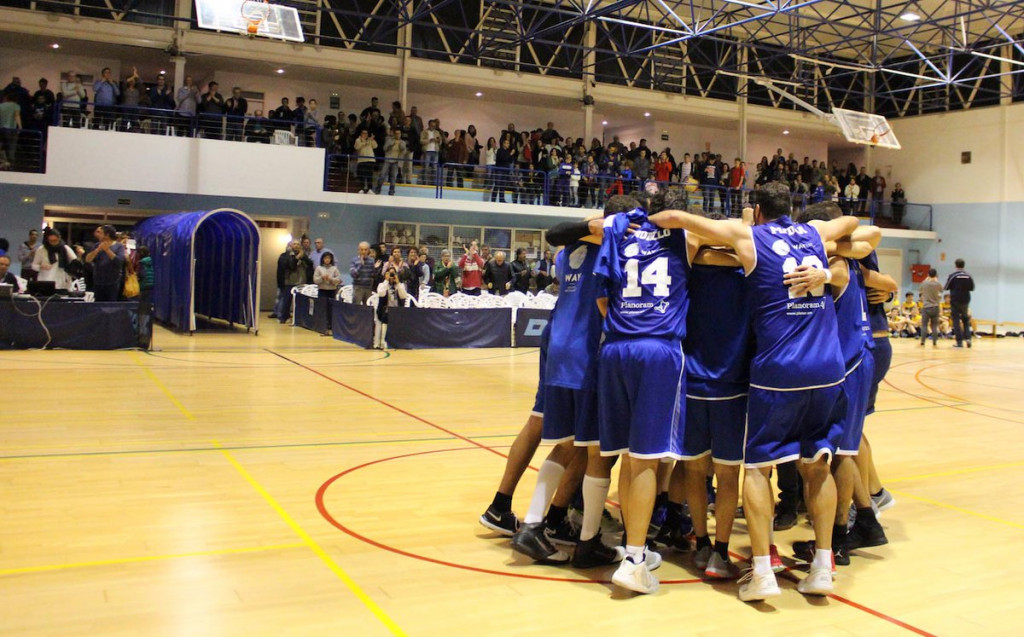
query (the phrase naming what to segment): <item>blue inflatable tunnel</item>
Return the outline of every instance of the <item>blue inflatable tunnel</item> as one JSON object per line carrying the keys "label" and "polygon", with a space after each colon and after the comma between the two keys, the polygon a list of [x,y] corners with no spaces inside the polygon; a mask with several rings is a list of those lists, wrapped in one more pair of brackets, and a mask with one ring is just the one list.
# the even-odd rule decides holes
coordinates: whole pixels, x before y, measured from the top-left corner
{"label": "blue inflatable tunnel", "polygon": [[136,242],[149,248],[154,267],[153,312],[155,317],[181,330],[196,331],[196,316],[222,320],[258,331],[260,282],[260,236],[257,224],[243,212],[231,209],[219,209],[206,212],[187,212],[154,217],[141,221],[135,228]]}

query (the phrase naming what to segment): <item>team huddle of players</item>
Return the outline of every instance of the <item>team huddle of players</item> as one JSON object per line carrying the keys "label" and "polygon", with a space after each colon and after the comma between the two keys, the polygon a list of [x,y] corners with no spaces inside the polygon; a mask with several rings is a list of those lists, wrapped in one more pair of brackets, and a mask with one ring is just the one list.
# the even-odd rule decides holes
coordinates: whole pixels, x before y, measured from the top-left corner
{"label": "team huddle of players", "polygon": [[[560,225],[548,232],[549,243],[565,246],[556,259],[561,292],[541,345],[540,379],[534,411],[513,445],[499,489],[479,522],[512,540],[513,549],[538,561],[587,568],[617,564],[612,583],[638,593],[654,593],[660,584],[652,572],[661,564],[661,547],[692,552],[695,565],[709,578],[734,579],[741,574],[727,551],[739,496],[740,465],[744,465],[743,508],[752,545],[752,568],[740,581],[739,598],[747,602],[780,595],[775,573],[783,568],[773,540],[773,497],[770,480],[773,466],[797,461],[815,540],[795,544],[796,556],[809,563],[809,574],[797,584],[801,594],[831,594],[835,564],[849,564],[849,550],[887,542],[872,506],[866,459],[858,457],[865,415],[872,412],[876,389],[892,358],[887,333],[885,310],[877,301],[896,289],[895,281],[879,273],[874,253],[881,231],[819,204],[792,219],[788,187],[771,182],[760,189],[743,219],[717,219],[679,211],[685,200],[670,191],[641,202],[627,195],[608,200],[604,218]],[[512,494],[541,439],[555,444],[540,470],[528,512],[521,523],[511,509]],[[614,461],[621,460],[618,489],[624,532],[620,547],[602,541],[602,524]],[[715,541],[709,538],[707,477],[713,473],[717,483]],[[583,512],[580,526],[566,523],[567,510],[577,492],[582,494]],[[652,513],[667,480],[665,518],[652,525]],[[571,557],[558,546],[576,546]]]}

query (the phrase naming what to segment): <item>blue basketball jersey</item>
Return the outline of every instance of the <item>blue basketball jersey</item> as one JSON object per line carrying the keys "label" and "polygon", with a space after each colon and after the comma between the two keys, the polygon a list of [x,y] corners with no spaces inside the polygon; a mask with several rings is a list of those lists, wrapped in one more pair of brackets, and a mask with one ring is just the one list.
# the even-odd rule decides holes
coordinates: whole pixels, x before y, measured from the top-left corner
{"label": "blue basketball jersey", "polygon": [[840,382],[845,374],[837,336],[837,324],[834,304],[827,284],[801,297],[793,297],[789,287],[784,284],[783,275],[802,265],[826,268],[827,260],[820,234],[811,225],[794,223],[787,215],[771,222],[752,227],[752,235],[756,259],[754,268],[748,274],[747,286],[748,302],[754,317],[754,331],[757,349],[751,368],[751,385],[771,389],[799,389],[827,386]]}
{"label": "blue basketball jersey", "polygon": [[596,387],[596,370],[601,332],[602,318],[596,301],[603,293],[598,279],[593,274],[600,249],[599,245],[580,241],[567,247],[559,253],[556,262],[557,277],[560,283],[558,299],[550,320],[551,336],[548,351],[546,377],[546,384],[573,389],[591,389]]}
{"label": "blue basketball jersey", "polygon": [[839,341],[846,372],[852,370],[867,350],[873,346],[871,331],[867,318],[863,276],[856,260],[846,259],[850,272],[850,278],[846,288],[835,302]]}
{"label": "blue basketball jersey", "polygon": [[[606,219],[603,241],[595,272],[603,278],[605,291],[608,299],[608,311],[603,328],[610,338],[641,338],[648,337],[678,339],[685,337],[688,300],[687,287],[690,265],[688,261],[685,231],[659,228],[650,223],[642,210],[636,210],[629,213],[620,213]],[[637,223],[641,227],[633,234],[626,233],[630,223]]]}
{"label": "blue basketball jersey", "polygon": [[689,273],[688,292],[691,301],[686,318],[686,337],[684,341],[685,362],[688,379],[703,379],[729,383],[744,384],[748,382],[751,356],[750,319],[746,297],[744,271],[739,268],[693,264]]}
{"label": "blue basketball jersey", "polygon": [[[885,309],[884,304],[868,304],[867,308],[869,325],[872,332],[888,332],[888,321]],[[880,272],[877,254],[873,251],[867,256],[859,260],[859,263],[863,265],[869,270]]]}

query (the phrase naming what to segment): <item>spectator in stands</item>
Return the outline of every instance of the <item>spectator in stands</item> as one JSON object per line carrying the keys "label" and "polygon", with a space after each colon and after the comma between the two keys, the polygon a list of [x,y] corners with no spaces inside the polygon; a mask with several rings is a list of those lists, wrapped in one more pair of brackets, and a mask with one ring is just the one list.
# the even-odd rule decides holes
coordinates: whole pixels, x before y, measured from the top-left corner
{"label": "spectator in stands", "polygon": [[403,273],[408,267],[402,256],[401,248],[395,246],[391,251],[391,258],[382,266],[382,275],[386,276],[390,271],[394,270],[399,274],[400,278],[404,280],[405,276]]}
{"label": "spectator in stands", "polygon": [[357,154],[357,176],[360,194],[370,194],[374,192],[373,187],[373,172],[376,160],[374,152],[377,147],[377,143],[369,134],[368,129],[364,128],[360,130],[359,137],[355,140],[354,147]]}
{"label": "spectator in stands", "polygon": [[116,114],[116,104],[121,92],[117,83],[112,79],[110,67],[104,67],[101,72],[101,78],[95,81],[93,86],[95,107],[94,128],[105,129],[112,125]]}
{"label": "spectator in stands", "polygon": [[857,204],[857,214],[862,215],[867,214],[867,205],[868,197],[873,185],[873,179],[867,174],[866,167],[861,166],[859,173],[856,176],[856,180],[859,190],[859,194]]}
{"label": "spectator in stands", "polygon": [[201,96],[199,105],[200,125],[203,137],[217,139],[222,139],[222,132],[223,118],[225,111],[225,100],[219,92],[219,84],[212,80],[208,85],[208,91]]}
{"label": "spectator in stands", "polygon": [[[424,125],[421,117],[419,116],[417,106],[412,106],[408,118],[409,121],[407,125],[409,129],[409,142],[408,146],[413,153],[413,159],[418,160],[422,158],[421,137],[424,130]],[[406,176],[406,182],[412,183],[411,174]]]}
{"label": "spectator in stands", "polygon": [[3,94],[0,106],[0,137],[3,144],[4,155],[0,157],[0,170],[7,170],[13,168],[15,163],[19,131],[22,127],[21,109],[16,100],[15,93],[8,92]]}
{"label": "spectator in stands", "polygon": [[875,174],[871,181],[871,204],[872,216],[882,216],[883,212],[883,203],[886,186],[886,181],[880,169],[876,169]]}
{"label": "spectator in stands", "polygon": [[312,248],[309,253],[312,263],[319,265],[324,253],[333,253],[332,250],[325,248],[325,243],[323,237],[317,237],[312,243]]}
{"label": "spectator in stands", "polygon": [[376,261],[370,254],[371,250],[368,241],[359,242],[357,255],[351,259],[349,272],[353,283],[352,303],[359,305],[364,305],[373,293],[375,274],[377,267]]}
{"label": "spectator in stands", "polygon": [[844,214],[852,215],[858,213],[856,208],[860,193],[860,188],[855,178],[848,181],[848,182],[843,194],[843,198],[841,202]]}
{"label": "spectator in stands", "polygon": [[746,185],[747,171],[746,165],[740,157],[736,157],[729,174],[729,187],[731,191],[731,204],[733,216],[739,216],[742,208],[743,198],[743,189]]}
{"label": "spectator in stands", "polygon": [[[160,74],[157,78],[156,84],[149,89],[149,99],[151,108],[165,111],[172,111],[175,107],[175,100],[172,88],[167,85],[165,74]],[[152,130],[156,134],[164,134],[166,127],[170,121],[170,117],[162,113],[153,113],[150,115]]]}
{"label": "spectator in stands", "polygon": [[303,252],[300,241],[292,240],[287,249],[279,257],[277,267],[277,273],[278,297],[273,317],[277,317],[282,324],[290,319],[292,300],[291,289],[298,285],[304,285],[308,282],[307,275],[308,256]]}
{"label": "spectator in stands", "polygon": [[506,295],[511,289],[513,282],[513,273],[510,264],[506,262],[504,252],[499,250],[495,252],[494,259],[486,264],[483,273],[483,280],[490,292],[497,295]]}
{"label": "spectator in stands", "polygon": [[439,128],[439,120],[433,119],[428,121],[428,128],[422,132],[420,139],[420,143],[423,153],[425,164],[423,176],[423,183],[428,184],[435,184],[437,167],[439,160],[440,153],[443,148],[443,140]]}
{"label": "spectator in stands", "polygon": [[446,297],[457,292],[457,283],[459,275],[459,267],[452,261],[450,250],[444,249],[441,253],[441,261],[433,272],[433,288],[436,293],[441,294]]}
{"label": "spectator in stands", "polygon": [[9,84],[3,89],[2,93],[12,95],[16,104],[24,111],[23,114],[27,116],[27,110],[31,101],[30,96],[27,89],[22,85],[20,77],[14,76]]}
{"label": "spectator in stands", "polygon": [[87,264],[91,264],[93,276],[93,291],[96,302],[110,302],[119,300],[126,258],[125,246],[117,240],[117,231],[112,225],[104,225],[96,228],[94,235],[97,242],[95,248],[86,254],[84,259]]}
{"label": "spectator in stands", "polygon": [[[425,262],[429,266],[431,274],[434,272],[435,264],[435,260],[430,256],[429,249],[428,245],[421,245],[419,248],[419,252],[421,260]],[[429,285],[431,281],[424,281],[424,285]]]}
{"label": "spectator in stands", "polygon": [[452,166],[445,166],[445,185],[448,187],[455,185],[460,188],[464,188],[464,176],[465,172],[464,167],[468,160],[468,150],[464,139],[465,135],[465,131],[459,129],[454,131],[454,134],[448,142],[446,147],[445,164],[451,164]]}
{"label": "spectator in stands", "polygon": [[947,281],[944,287],[950,292],[950,309],[956,343],[955,347],[962,348],[965,341],[968,348],[972,347],[971,320],[969,305],[975,286],[973,279],[970,274],[965,271],[965,261],[958,258],[955,262],[956,270],[948,276]]}
{"label": "spectator in stands", "polygon": [[377,308],[377,315],[380,325],[380,331],[375,340],[375,346],[381,349],[385,348],[386,328],[390,308],[404,306],[405,302],[409,295],[404,284],[399,280],[397,271],[392,270],[386,273],[385,280],[377,288],[378,301]]}
{"label": "spectator in stands", "polygon": [[513,277],[512,289],[523,293],[527,293],[530,287],[532,276],[532,272],[526,257],[526,252],[525,248],[517,248],[515,252],[515,258],[511,264],[512,277]]}
{"label": "spectator in stands", "polygon": [[262,109],[256,109],[253,114],[253,117],[245,121],[244,128],[244,134],[245,140],[249,142],[269,144],[271,139],[273,123],[265,117]]}
{"label": "spectator in stands", "polygon": [[400,280],[405,283],[408,294],[417,300],[421,285],[425,285],[429,284],[431,274],[429,267],[425,261],[421,259],[419,252],[417,248],[410,248],[408,252],[408,257],[407,266]]}
{"label": "spectator in stands", "polygon": [[25,128],[39,133],[39,139],[44,144],[46,139],[48,128],[53,118],[53,112],[51,106],[47,103],[44,95],[37,93],[34,97],[34,101],[31,106],[29,119],[25,124]]}
{"label": "spectator in stands", "polygon": [[283,97],[278,108],[274,109],[270,112],[270,117],[279,130],[288,130],[293,119],[293,112],[290,106],[290,102],[288,97]]}
{"label": "spectator in stands", "polygon": [[123,118],[122,129],[128,131],[137,130],[139,126],[138,109],[142,94],[138,86],[139,78],[137,70],[133,66],[133,74],[124,80],[125,87],[121,99]]}
{"label": "spectator in stands", "polygon": [[901,225],[906,205],[906,197],[901,184],[897,181],[891,194],[892,221],[897,225]]}
{"label": "spectator in stands", "polygon": [[192,122],[197,113],[199,94],[199,88],[193,82],[192,76],[186,75],[183,86],[178,89],[176,95],[175,118],[175,132],[177,136],[190,136],[192,133]]}
{"label": "spectator in stands", "polygon": [[311,98],[308,103],[302,123],[302,134],[299,144],[305,146],[314,148],[317,144],[317,133],[322,126],[321,115],[318,110],[318,103],[316,99]]}
{"label": "spectator in stands", "polygon": [[0,256],[0,284],[8,284],[13,286],[13,293],[20,293],[21,291],[20,285],[16,276],[9,271],[11,260],[10,256],[4,254]]}
{"label": "spectator in stands", "polygon": [[402,139],[402,129],[397,127],[392,129],[392,135],[386,140],[384,149],[385,159],[377,179],[376,194],[381,194],[382,187],[385,181],[389,182],[388,196],[394,196],[399,173],[400,163],[406,154],[407,150],[405,143]]}
{"label": "spectator in stands", "polygon": [[241,88],[236,86],[232,90],[232,95],[226,101],[224,106],[227,117],[227,139],[230,141],[241,141],[244,126],[245,118],[248,112],[248,106],[246,98],[242,96]]}
{"label": "spectator in stands", "polygon": [[544,250],[543,257],[534,264],[532,270],[537,290],[540,291],[546,288],[550,283],[553,277],[553,271],[554,263],[552,258],[552,254],[550,250]]}
{"label": "spectator in stands", "polygon": [[400,101],[392,101],[392,110],[388,118],[387,124],[389,129],[392,129],[397,127],[401,127],[405,125],[406,116],[403,109]]}
{"label": "spectator in stands", "polygon": [[0,257],[8,254],[10,247],[9,241],[5,237],[0,237]]}
{"label": "spectator in stands", "polygon": [[35,280],[37,273],[33,268],[33,261],[35,253],[38,247],[38,230],[34,229],[30,229],[28,235],[28,239],[19,246],[17,255],[21,270],[20,276],[25,279],[30,281]]}
{"label": "spectator in stands", "polygon": [[369,120],[373,110],[379,110],[379,98],[375,96],[371,98],[371,105],[363,109],[360,115],[360,120],[365,121]]}
{"label": "spectator in stands", "polygon": [[72,72],[68,72],[65,78],[61,83],[62,102],[61,107],[61,125],[77,128],[81,126],[82,103],[86,100],[86,91],[82,84],[80,76]]}
{"label": "spectator in stands", "polygon": [[48,89],[48,80],[45,78],[41,78],[38,82],[39,89],[34,94],[32,100],[36,101],[38,97],[42,96],[45,102],[49,107],[53,107],[55,104],[55,96],[53,92]]}
{"label": "spectator in stands", "polygon": [[57,289],[70,289],[72,278],[67,271],[69,263],[77,259],[73,250],[63,242],[58,231],[51,228],[46,228],[43,233],[43,244],[35,252],[32,269],[38,272],[37,281],[53,281]]}
{"label": "spectator in stands", "polygon": [[477,242],[473,241],[467,248],[464,245],[465,253],[460,259],[458,266],[461,273],[462,293],[469,295],[477,296],[481,294],[481,287],[483,284],[483,272],[486,262],[478,253]]}
{"label": "spectator in stands", "polygon": [[336,266],[333,253],[328,251],[323,253],[317,266],[314,271],[313,282],[318,286],[318,302],[326,305],[327,326],[323,335],[331,334],[332,318],[332,308],[330,300],[334,299],[341,284],[341,274]]}

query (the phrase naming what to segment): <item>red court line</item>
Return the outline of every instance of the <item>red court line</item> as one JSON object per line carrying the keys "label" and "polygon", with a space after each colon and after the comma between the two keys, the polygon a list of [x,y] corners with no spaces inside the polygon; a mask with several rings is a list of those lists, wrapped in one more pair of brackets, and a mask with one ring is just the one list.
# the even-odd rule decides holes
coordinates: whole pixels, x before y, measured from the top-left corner
{"label": "red court line", "polygon": [[267,348],[266,351],[286,361],[317,375],[322,378],[411,418],[465,442],[505,458],[509,456],[496,450],[420,417],[397,406],[358,389],[276,352]]}
{"label": "red court line", "polygon": [[[316,496],[316,505],[322,516],[332,525],[353,537],[378,548],[415,559],[476,572],[528,579],[533,579],[590,583],[611,583],[606,581],[587,579],[554,578],[496,571],[446,562],[410,553],[375,541],[347,528],[333,517],[327,510],[323,503],[323,496],[329,486],[339,478],[353,471],[382,462],[404,457],[466,449],[460,448],[447,450],[435,450],[402,455],[369,462],[349,469],[329,479],[318,490]],[[309,367],[275,352],[269,349],[265,350],[270,353],[329,381],[463,441],[467,442],[476,447],[506,458],[505,454],[438,425]],[[892,617],[836,595],[831,595],[835,600],[921,635],[929,637],[936,637],[931,634]],[[701,579],[694,580],[672,580],[660,582],[664,584],[698,583]],[[919,361],[914,359],[891,367],[897,367]],[[898,391],[920,398],[892,385],[884,381]],[[935,401],[928,401],[945,406]]]}
{"label": "red court line", "polygon": [[[340,530],[356,539],[378,548],[406,557],[439,565],[479,573],[525,579],[559,582],[610,584],[610,580],[587,578],[574,578],[543,576],[488,569],[441,560],[409,552],[372,539],[353,530],[342,523],[331,514],[324,503],[325,493],[332,484],[341,478],[356,471],[374,465],[394,460],[431,454],[458,451],[476,450],[469,447],[463,447],[410,453],[377,459],[348,469],[330,478],[318,489],[315,500],[318,511],[328,522]],[[660,584],[684,584],[699,583],[704,580],[697,578],[678,580],[663,580]]]}

